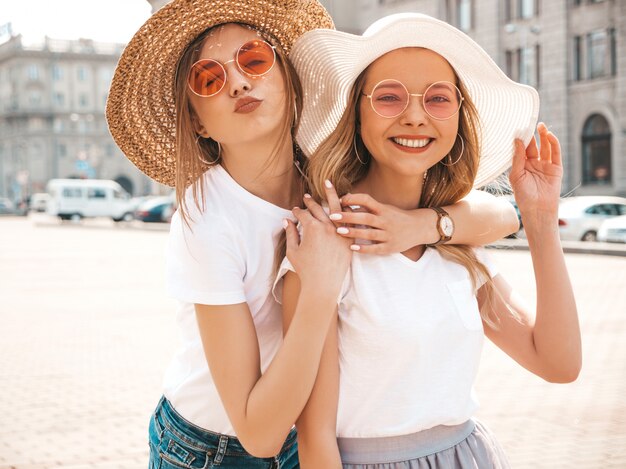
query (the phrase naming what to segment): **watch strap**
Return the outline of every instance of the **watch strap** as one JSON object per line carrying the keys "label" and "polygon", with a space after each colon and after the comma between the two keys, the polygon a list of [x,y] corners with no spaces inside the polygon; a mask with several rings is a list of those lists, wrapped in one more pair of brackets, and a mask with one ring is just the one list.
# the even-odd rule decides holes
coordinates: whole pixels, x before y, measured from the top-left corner
{"label": "watch strap", "polygon": [[425,246],[430,247],[436,246],[442,244],[450,240],[451,236],[446,235],[443,231],[441,227],[441,218],[446,217],[450,218],[450,217],[447,211],[440,207],[428,207],[436,212],[437,216],[436,227],[438,232],[440,236],[440,239],[434,243],[428,244]]}

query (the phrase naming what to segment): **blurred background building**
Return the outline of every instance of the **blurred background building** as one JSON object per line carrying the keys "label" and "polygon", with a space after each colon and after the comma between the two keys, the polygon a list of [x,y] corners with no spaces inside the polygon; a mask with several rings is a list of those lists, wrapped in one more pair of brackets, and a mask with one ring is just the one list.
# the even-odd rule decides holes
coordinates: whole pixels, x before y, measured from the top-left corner
{"label": "blurred background building", "polygon": [[16,202],[36,192],[44,191],[48,179],[62,177],[115,179],[131,194],[143,194],[152,192],[150,181],[124,157],[109,134],[104,115],[106,99],[115,66],[125,44],[99,43],[86,39],[70,41],[47,38],[40,44],[24,44],[21,35],[10,35],[8,40],[0,45],[0,196],[8,196]]}
{"label": "blurred background building", "polygon": [[[626,0],[321,0],[333,17],[338,29],[359,34],[376,19],[392,13],[411,11],[426,13],[453,24],[473,37],[513,80],[536,87],[541,97],[541,117],[560,138],[565,162],[564,191],[580,195],[626,195],[626,31]],[[0,194],[16,199],[19,194],[40,191],[48,178],[74,176],[116,179],[133,194],[157,193],[162,189],[142,175],[125,159],[108,134],[103,114],[107,92],[115,64],[123,48],[123,44],[99,44],[89,40],[57,41],[49,39],[37,47],[23,45],[19,37],[11,34],[10,25],[0,25],[0,34],[11,38],[0,46]],[[154,13],[168,0],[148,0]]]}

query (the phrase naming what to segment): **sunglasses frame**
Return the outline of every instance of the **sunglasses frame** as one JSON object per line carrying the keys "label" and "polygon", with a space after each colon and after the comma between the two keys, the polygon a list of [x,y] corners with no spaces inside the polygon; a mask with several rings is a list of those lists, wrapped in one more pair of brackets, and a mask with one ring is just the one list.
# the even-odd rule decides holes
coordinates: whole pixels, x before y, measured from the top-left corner
{"label": "sunglasses frame", "polygon": [[[240,72],[252,78],[262,77],[269,73],[274,67],[276,63],[276,47],[264,40],[252,39],[253,40],[247,41],[240,46],[235,53],[235,58],[234,58],[223,63],[211,58],[205,59],[199,59],[198,61],[194,62],[190,69],[187,79],[187,85],[190,91],[197,96],[204,98],[212,97],[220,93],[226,85],[228,77],[227,76],[226,65],[234,61]],[[273,59],[272,64],[268,70],[261,74],[251,74],[243,70],[237,59],[243,47],[253,42],[261,42],[270,47],[273,54]],[[193,70],[198,63],[212,62],[218,65],[222,70],[224,74],[224,80],[219,90],[209,95],[199,94],[193,89],[189,82],[190,77]]]}
{"label": "sunglasses frame", "polygon": [[[457,86],[453,83],[445,80],[438,81],[433,83],[427,87],[424,93],[410,93],[405,85],[401,81],[394,79],[383,79],[376,84],[372,89],[372,93],[369,95],[362,91],[362,95],[369,98],[372,109],[378,116],[385,118],[395,118],[403,114],[408,107],[410,101],[410,97],[422,97],[421,102],[422,107],[427,114],[433,119],[442,121],[447,120],[455,116],[460,110],[463,102],[465,98],[463,97],[461,92]],[[424,101],[424,97],[433,86],[440,83],[446,83],[452,85],[457,91],[460,99],[458,108],[453,114],[445,118],[439,118],[432,115],[426,108]],[[408,98],[403,109],[398,114],[391,116],[386,116],[379,113],[374,106],[372,98],[375,90],[382,82],[394,82],[400,84],[407,94]]]}

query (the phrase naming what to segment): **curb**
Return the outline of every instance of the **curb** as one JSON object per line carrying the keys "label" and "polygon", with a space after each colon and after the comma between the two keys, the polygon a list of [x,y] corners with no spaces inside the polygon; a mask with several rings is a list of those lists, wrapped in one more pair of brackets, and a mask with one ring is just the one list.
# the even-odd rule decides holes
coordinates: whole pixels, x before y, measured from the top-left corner
{"label": "curb", "polygon": [[[563,252],[577,254],[589,254],[626,257],[626,244],[618,243],[588,242],[570,241],[562,241]],[[529,247],[526,239],[514,238],[506,238],[486,246],[491,249],[507,249],[514,250],[529,251]]]}

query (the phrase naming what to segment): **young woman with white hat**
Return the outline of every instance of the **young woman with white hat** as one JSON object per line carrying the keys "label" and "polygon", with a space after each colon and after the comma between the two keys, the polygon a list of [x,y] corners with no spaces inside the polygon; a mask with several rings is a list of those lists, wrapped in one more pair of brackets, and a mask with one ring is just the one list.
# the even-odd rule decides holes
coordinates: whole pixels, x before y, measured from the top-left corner
{"label": "young woman with white hat", "polygon": [[[540,103],[535,89],[510,81],[477,43],[455,28],[424,14],[396,14],[378,21],[360,37],[336,31],[312,31],[300,37],[290,56],[301,78],[305,96],[299,143],[310,158],[308,170],[314,199],[327,199],[327,187],[334,184],[344,206],[356,204],[352,192],[359,192],[403,209],[445,206],[459,200],[474,187],[484,186],[512,165],[509,178],[524,221],[537,281],[536,312],[522,303],[484,251],[466,246],[413,247],[400,254],[366,255],[356,250],[338,300],[338,332],[330,335],[312,395],[297,423],[301,467],[358,469],[493,468],[509,467],[504,453],[487,428],[471,418],[478,405],[472,388],[485,335],[528,370],[550,382],[570,382],[577,378],[581,365],[581,342],[575,302],[559,240],[557,216],[562,170],[559,141],[543,124],[539,124],[540,151],[533,138]],[[284,259],[274,294],[282,298],[286,325],[292,320],[299,293],[298,276],[307,275],[307,266],[293,266]],[[332,219],[346,224],[336,231],[356,237],[368,235],[372,214],[340,209],[331,197]]]}
{"label": "young woman with white hat", "polygon": [[[294,40],[309,29],[333,27],[332,20],[317,0],[173,0],[152,16],[130,41],[118,64],[107,103],[107,119],[113,137],[129,159],[151,178],[176,188],[179,209],[173,217],[167,255],[167,285],[169,293],[182,303],[177,315],[182,344],[164,378],[164,394],[150,421],[151,464],[155,467],[292,467],[297,464],[294,424],[313,388],[327,331],[335,311],[335,300],[350,260],[349,242],[335,233],[335,227],[325,214],[314,218],[308,211],[290,208],[302,205],[304,184],[298,168],[301,158],[293,141],[302,107],[299,81],[287,57]],[[287,243],[294,265],[309,264],[308,275],[301,278],[303,291],[290,332],[283,340],[280,306],[272,299],[271,288],[275,273],[274,254],[285,217],[302,222],[305,233],[300,243]],[[508,233],[516,221],[512,210],[499,204],[476,201],[450,208],[458,224],[453,242],[493,240]],[[387,224],[389,237],[377,248],[390,250],[440,238],[430,210],[395,212]],[[496,228],[485,231],[480,220],[493,220]]]}

